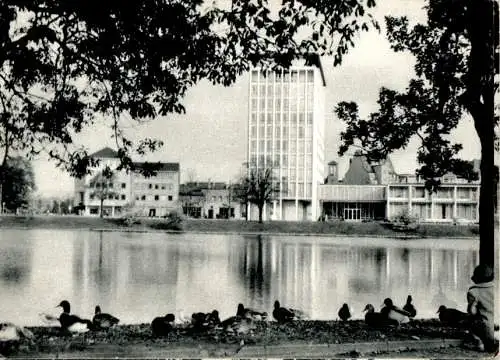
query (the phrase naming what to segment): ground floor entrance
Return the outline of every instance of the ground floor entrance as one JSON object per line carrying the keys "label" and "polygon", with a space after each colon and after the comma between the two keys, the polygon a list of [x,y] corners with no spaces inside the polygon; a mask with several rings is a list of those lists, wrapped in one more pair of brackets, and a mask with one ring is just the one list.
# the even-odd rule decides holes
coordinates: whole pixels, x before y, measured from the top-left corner
{"label": "ground floor entrance", "polygon": [[349,221],[376,220],[383,220],[385,217],[385,202],[323,202],[322,207],[323,217],[326,219],[339,219]]}
{"label": "ground floor entrance", "polygon": [[344,220],[350,220],[357,221],[361,220],[361,209],[357,208],[344,208]]}

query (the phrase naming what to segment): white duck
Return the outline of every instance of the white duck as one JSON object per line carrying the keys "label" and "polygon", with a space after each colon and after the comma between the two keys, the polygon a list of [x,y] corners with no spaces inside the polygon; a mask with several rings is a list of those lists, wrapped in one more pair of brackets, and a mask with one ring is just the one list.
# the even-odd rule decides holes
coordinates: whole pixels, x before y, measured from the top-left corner
{"label": "white duck", "polygon": [[380,312],[386,319],[394,320],[401,324],[402,323],[408,323],[410,320],[411,314],[407,311],[400,308],[394,305],[392,299],[386,298],[383,303],[383,307]]}
{"label": "white duck", "polygon": [[32,339],[34,336],[32,332],[22,327],[16,325],[12,323],[6,323],[0,323],[0,342],[17,341],[24,339]]}

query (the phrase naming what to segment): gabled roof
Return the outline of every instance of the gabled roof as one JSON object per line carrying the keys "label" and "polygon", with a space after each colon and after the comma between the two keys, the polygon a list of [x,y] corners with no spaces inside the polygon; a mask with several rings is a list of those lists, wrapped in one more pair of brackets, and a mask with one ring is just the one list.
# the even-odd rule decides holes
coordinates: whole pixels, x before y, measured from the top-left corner
{"label": "gabled roof", "polygon": [[118,158],[118,153],[114,150],[108,147],[106,147],[92,154],[91,157],[98,158]]}
{"label": "gabled roof", "polygon": [[[164,163],[160,162],[160,163],[151,162],[150,164],[154,164],[154,165],[158,164],[158,168],[155,167],[155,170],[160,171],[173,171],[178,172],[180,167],[179,168],[179,163]],[[143,162],[134,162],[133,164],[137,170],[145,167],[147,163]]]}

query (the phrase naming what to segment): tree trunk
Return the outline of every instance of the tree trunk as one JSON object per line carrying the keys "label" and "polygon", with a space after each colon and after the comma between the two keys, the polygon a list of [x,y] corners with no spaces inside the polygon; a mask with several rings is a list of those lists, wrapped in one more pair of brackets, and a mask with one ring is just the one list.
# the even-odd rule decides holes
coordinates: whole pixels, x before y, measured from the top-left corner
{"label": "tree trunk", "polygon": [[104,198],[101,198],[100,205],[100,218],[103,218],[103,206]]}
{"label": "tree trunk", "polygon": [[259,223],[263,223],[263,205],[259,205],[258,207],[259,215]]}
{"label": "tree trunk", "polygon": [[[495,127],[494,110],[494,75],[497,71],[495,65],[494,49],[497,44],[498,36],[498,30],[494,24],[498,24],[497,16],[498,4],[491,0],[473,0],[467,8],[467,29],[471,45],[467,73],[465,77],[466,91],[462,96],[465,105],[474,119],[474,124],[481,143],[481,165],[480,169],[481,177],[479,204],[480,247],[479,252],[479,264],[486,264],[495,267],[495,233],[494,198],[497,189],[495,185],[494,150]],[[484,19],[484,21],[477,21],[477,19]]]}
{"label": "tree trunk", "polygon": [[495,262],[495,209],[495,196],[497,189],[495,185],[494,164],[494,140],[493,131],[490,136],[486,136],[481,139],[481,166],[480,170],[481,174],[481,180],[479,202],[479,215],[480,237],[479,259],[481,264],[487,264],[494,268]]}

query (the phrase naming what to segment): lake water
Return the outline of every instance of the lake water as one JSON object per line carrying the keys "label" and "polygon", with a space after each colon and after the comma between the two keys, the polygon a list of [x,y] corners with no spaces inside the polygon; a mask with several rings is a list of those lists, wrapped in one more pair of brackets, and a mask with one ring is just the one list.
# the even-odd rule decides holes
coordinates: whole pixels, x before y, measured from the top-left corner
{"label": "lake water", "polygon": [[392,297],[396,304],[403,305],[407,295],[412,294],[418,313],[417,317],[435,317],[438,305],[445,304],[465,310],[465,296],[473,269],[478,262],[478,242],[471,240],[404,240],[369,238],[333,238],[281,236],[255,236],[101,232],[54,230],[0,230],[0,321],[11,321],[21,325],[41,325],[40,312],[58,312],[54,307],[65,298],[72,304],[72,312],[84,317],[92,317],[95,304],[100,304],[102,309],[119,317],[123,323],[142,323],[169,312],[190,314],[196,311],[206,312],[217,308],[222,317],[233,315],[239,302],[251,307],[271,312],[274,300],[279,299],[283,305],[304,310],[314,319],[336,319],[339,307],[345,302],[351,305],[354,318],[360,318],[365,304],[372,303],[378,310],[385,297]]}

